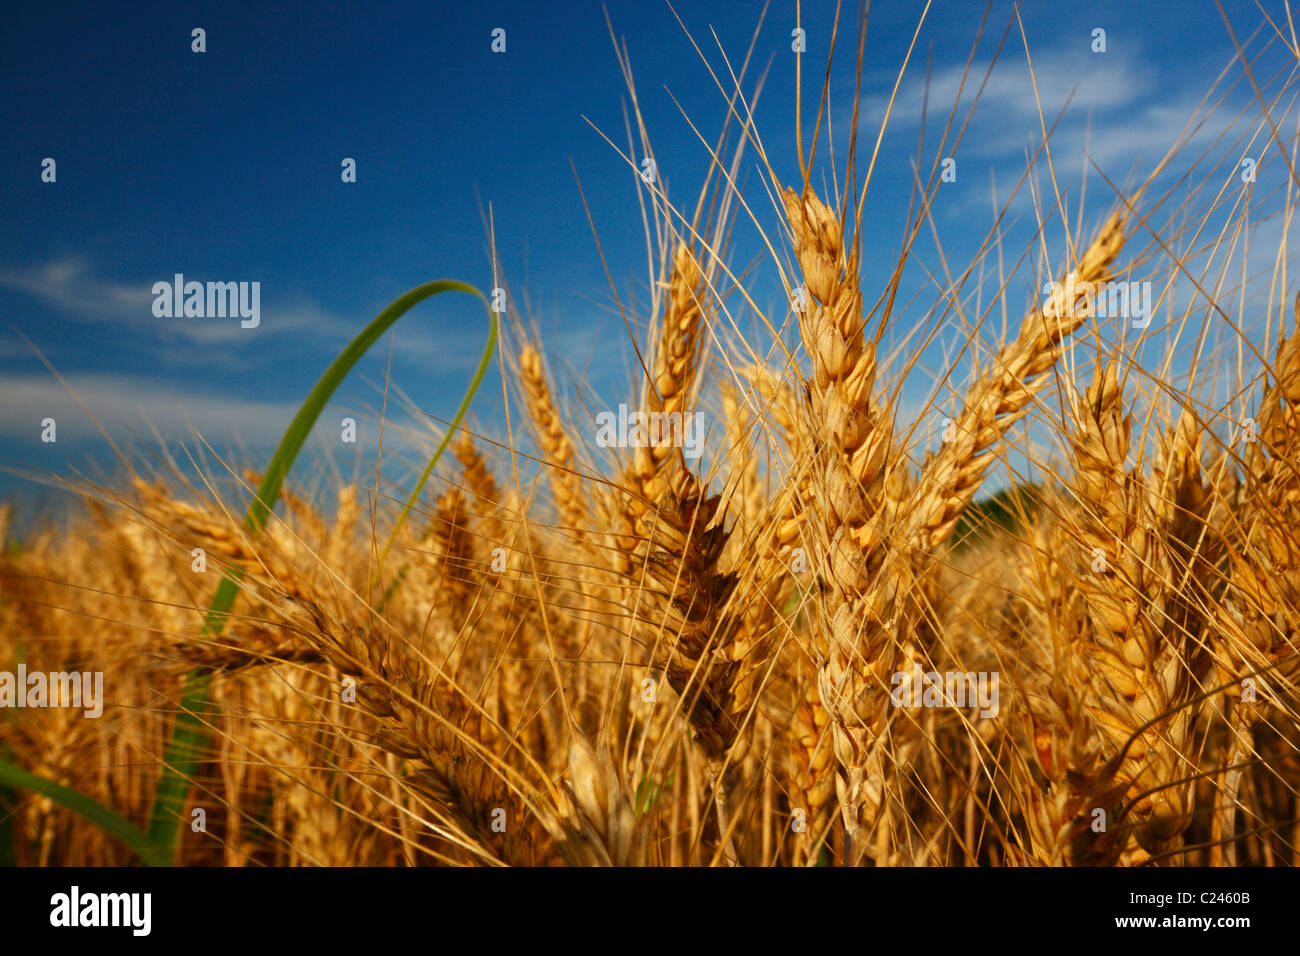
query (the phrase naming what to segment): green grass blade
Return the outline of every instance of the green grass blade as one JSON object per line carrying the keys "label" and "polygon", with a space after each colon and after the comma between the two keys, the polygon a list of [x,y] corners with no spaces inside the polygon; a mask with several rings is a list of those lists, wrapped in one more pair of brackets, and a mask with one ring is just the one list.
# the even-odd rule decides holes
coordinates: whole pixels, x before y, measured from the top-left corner
{"label": "green grass blade", "polygon": [[[495,314],[490,312],[490,325],[489,338],[469,387],[448,429],[415,485],[396,521],[374,567],[374,579],[377,584],[382,578],[382,569],[398,533],[416,502],[432,471],[450,441],[479,387],[491,361],[492,354],[495,350],[497,335],[497,322]],[[391,583],[384,590],[376,612],[382,616],[387,606],[409,571],[409,565],[403,565]]]}
{"label": "green grass blade", "polygon": [[0,759],[0,783],[10,787],[18,787],[48,797],[92,822],[133,850],[147,866],[170,866],[171,856],[151,841],[148,836],[119,814],[87,796],[32,774]]}
{"label": "green grass blade", "polygon": [[[18,791],[9,784],[0,785],[0,868],[17,866],[17,837],[15,831],[15,819],[18,802]],[[9,751],[0,745],[0,761],[8,761]]]}
{"label": "green grass blade", "polygon": [[[442,292],[457,291],[476,295],[487,304],[487,298],[475,287],[453,280],[439,280],[411,289],[378,315],[328,367],[291,423],[274,455],[243,524],[252,535],[262,531],[281,490],[282,483],[332,393],[364,354],[399,318],[421,301]],[[203,720],[210,709],[207,692],[209,681],[206,675],[192,674],[187,680],[173,732],[165,754],[163,772],[156,789],[150,819],[149,837],[160,853],[173,860],[179,844],[185,800],[209,736]],[[404,521],[440,455],[463,418],[491,360],[497,337],[497,315],[489,309],[489,339],[477,371],[444,437],[398,519],[398,526]],[[203,637],[219,636],[240,589],[238,571],[227,571],[210,606],[202,633]]]}
{"label": "green grass blade", "polygon": [[376,570],[381,568],[395,540],[397,533],[411,511],[431,473],[450,441],[479,387],[491,362],[492,355],[495,350],[497,337],[497,319],[495,314],[489,310],[490,322],[489,338],[468,389],[444,436],[421,475],[397,519],[376,565]]}

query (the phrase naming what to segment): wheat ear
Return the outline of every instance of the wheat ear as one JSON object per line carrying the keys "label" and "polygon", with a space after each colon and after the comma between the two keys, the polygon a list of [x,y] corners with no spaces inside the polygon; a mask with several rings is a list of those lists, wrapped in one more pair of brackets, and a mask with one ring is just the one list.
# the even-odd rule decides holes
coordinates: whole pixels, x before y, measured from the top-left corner
{"label": "wheat ear", "polygon": [[1037,393],[1045,386],[1060,355],[1062,341],[1075,331],[1092,312],[1090,298],[1094,288],[1108,280],[1110,267],[1125,241],[1124,220],[1114,213],[1085,251],[1076,268],[1051,292],[1042,305],[1027,315],[1015,340],[1003,347],[985,371],[967,391],[961,413],[953,424],[952,436],[926,464],[920,484],[913,496],[910,511],[914,538],[923,550],[934,551],[948,540],[960,516],[980,487],[1001,437],[1023,417]]}
{"label": "wheat ear", "polygon": [[548,474],[553,498],[563,526],[569,533],[581,536],[589,524],[582,477],[574,470],[574,445],[566,430],[544,370],[540,352],[533,345],[526,345],[520,352],[518,366],[530,416],[540,438],[542,454],[549,467]]}
{"label": "wheat ear", "polygon": [[[887,674],[895,669],[898,645],[890,631],[895,593],[891,585],[873,586],[883,557],[880,509],[892,440],[887,420],[871,402],[876,373],[876,355],[865,341],[856,254],[847,254],[840,217],[808,189],[801,195],[785,187],[782,197],[796,256],[804,277],[807,293],[799,327],[814,372],[806,388],[806,422],[817,507],[810,511],[817,571],[826,591],[825,609],[815,626],[816,681],[796,710],[794,732],[805,760],[803,785],[811,828],[820,833],[831,794],[831,756],[839,767],[832,781],[850,843],[861,828],[861,809],[868,795],[866,764],[875,747],[884,712],[866,703],[867,691],[887,687]],[[824,729],[830,727],[831,747],[825,747]]]}
{"label": "wheat ear", "polygon": [[[1173,632],[1170,602],[1174,582],[1168,534],[1160,515],[1152,512],[1149,497],[1139,477],[1128,468],[1131,421],[1124,413],[1117,367],[1112,363],[1100,370],[1077,414],[1077,427],[1071,438],[1078,506],[1076,522],[1081,546],[1078,581],[1089,612],[1091,673],[1083,675],[1091,692],[1085,700],[1108,742],[1108,754],[1124,754],[1116,776],[1131,785],[1132,812],[1139,840],[1152,852],[1168,849],[1190,822],[1191,787],[1178,782],[1189,776],[1186,757],[1194,712],[1188,704],[1190,681],[1183,636]],[[1181,453],[1187,466],[1187,448]]]}

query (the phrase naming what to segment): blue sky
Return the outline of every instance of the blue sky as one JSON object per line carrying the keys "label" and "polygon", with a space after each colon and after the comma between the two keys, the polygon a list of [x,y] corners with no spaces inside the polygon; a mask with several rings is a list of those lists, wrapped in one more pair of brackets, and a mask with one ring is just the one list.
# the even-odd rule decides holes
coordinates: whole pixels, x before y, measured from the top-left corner
{"label": "blue sky", "polygon": [[[326,363],[389,301],[419,283],[442,276],[492,286],[483,214],[491,203],[506,286],[542,331],[561,376],[572,370],[611,403],[627,397],[634,358],[602,264],[602,252],[620,294],[645,300],[647,276],[637,177],[595,128],[623,147],[626,92],[604,18],[625,39],[660,174],[675,202],[692,205],[709,157],[682,112],[712,141],[725,115],[723,98],[666,2],[551,3],[482,1],[474,3],[256,4],[22,4],[9,11],[0,41],[0,127],[6,131],[0,169],[0,467],[40,472],[112,467],[112,456],[85,414],[22,338],[30,338],[118,441],[177,453],[200,432],[220,451],[238,442],[250,461],[263,460]],[[1234,49],[1213,3],[1126,2],[1088,4],[1028,3],[1022,16],[1048,122],[1075,91],[1071,110],[1053,138],[1053,161],[1076,218],[1086,143],[1095,164],[1117,183],[1146,172],[1176,138]],[[937,2],[929,13],[869,195],[863,285],[872,302],[897,251],[908,203],[927,63],[931,74],[926,163],[945,121],[983,12],[982,3]],[[936,202],[934,222],[952,266],[970,261],[993,222],[992,182],[1005,200],[1037,142],[1038,119],[1019,29],[1014,25],[959,153],[959,177]],[[482,343],[481,311],[469,298],[444,296],[399,323],[390,377],[418,413],[450,418]],[[758,40],[755,71],[772,64],[755,120],[779,177],[795,180],[793,3],[773,2]],[[868,32],[859,169],[864,170],[881,111],[924,4],[875,4]],[[235,318],[156,318],[151,286],[178,273],[198,281],[260,281],[261,324],[245,330]],[[361,423],[364,453],[376,430],[388,360],[386,340],[346,383],[324,417],[320,449],[354,466],[337,442],[337,421],[350,414]],[[735,64],[742,59],[763,4],[682,0],[678,12],[716,70],[723,64],[710,29]],[[854,10],[847,9],[831,89],[831,115],[841,175],[851,107]],[[807,135],[829,42],[833,3],[804,4]],[[1196,144],[1219,149],[1252,126],[1250,87],[1239,82],[1201,131]],[[895,323],[900,335],[914,330],[938,296],[924,273],[942,270],[928,226],[905,289],[916,304]],[[1033,203],[1027,187],[1013,203],[1004,244],[1009,266],[1035,238]],[[968,103],[1013,12],[1009,2],[994,3],[964,102]],[[765,230],[778,235],[752,151],[746,158],[747,194]],[[1091,169],[1082,221],[1091,229],[1114,198],[1109,186]],[[474,409],[483,431],[500,427],[502,386],[493,378]],[[1224,4],[1242,41],[1262,22],[1253,1]],[[760,250],[755,223],[739,220],[733,261],[745,263]],[[1255,67],[1261,82],[1287,66],[1287,53],[1276,42]],[[1262,166],[1257,195],[1284,186],[1286,170],[1276,162]],[[756,279],[750,289],[760,307],[780,306],[775,280]],[[1008,293],[1013,321],[1026,303],[1028,276]],[[30,494],[31,483],[0,475],[0,492]],[[1057,263],[1064,249],[1058,218],[1046,248]],[[42,444],[40,421],[58,420],[58,443]],[[1191,147],[1165,180],[1176,181],[1200,151]],[[1107,53],[1090,52],[1090,32],[1107,30]],[[339,179],[344,157],[357,161],[357,183]],[[491,52],[491,30],[506,29],[506,53]],[[57,162],[57,182],[40,181],[45,156]],[[194,27],[206,30],[206,53],[190,51]],[[1281,23],[1282,4],[1265,4]],[[832,171],[819,162],[819,186]],[[1036,188],[1051,190],[1042,168]]]}

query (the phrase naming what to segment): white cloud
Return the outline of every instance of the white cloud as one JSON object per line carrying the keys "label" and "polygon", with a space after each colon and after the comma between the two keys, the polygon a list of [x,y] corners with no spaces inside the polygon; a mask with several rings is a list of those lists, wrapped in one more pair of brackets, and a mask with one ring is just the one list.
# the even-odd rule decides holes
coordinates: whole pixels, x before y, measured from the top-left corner
{"label": "white cloud", "polygon": [[[271,287],[263,283],[260,325],[245,330],[237,318],[158,318],[152,314],[154,281],[172,281],[172,273],[129,283],[101,277],[85,255],[54,257],[29,269],[0,268],[0,289],[9,289],[77,322],[111,324],[131,331],[136,345],[169,366],[246,366],[252,355],[267,362],[282,361],[287,349],[295,365],[305,361],[312,371],[323,372],[329,361],[405,288],[353,315],[343,317],[299,293],[272,295]],[[422,303],[393,327],[395,362],[405,362],[431,375],[467,373],[477,365],[487,333],[486,315],[481,304],[465,296],[446,296]],[[592,346],[592,323],[567,321],[559,333],[566,355],[584,356]],[[387,334],[368,352],[368,359],[387,356]],[[15,350],[0,343],[0,357],[30,353],[25,346]],[[53,343],[37,342],[50,355]]]}
{"label": "white cloud", "polygon": [[[1169,176],[1179,176],[1201,151],[1233,125],[1234,107],[1223,103],[1207,117],[1202,97],[1206,89],[1170,89],[1139,53],[1123,59],[1116,54],[1092,55],[1086,47],[1033,50],[1033,76],[1021,50],[1005,49],[980,92],[988,61],[972,63],[947,143],[951,146],[978,92],[980,101],[957,149],[960,182],[975,177],[986,186],[993,168],[1003,201],[1023,171],[1026,159],[1042,144],[1044,128],[1051,130],[1049,144],[1054,170],[1072,185],[1083,171],[1098,189],[1110,192],[1092,167],[1093,162],[1116,184],[1133,172],[1143,178],[1189,130],[1189,121],[1203,122],[1181,152],[1183,162],[1170,169]],[[926,146],[933,151],[960,89],[965,63],[940,68],[930,75]],[[901,136],[900,142],[914,143],[925,92],[925,75],[912,73],[904,80],[890,116],[886,137]],[[963,190],[942,208],[947,215],[989,212],[988,190]],[[865,101],[859,135],[875,137],[888,100],[888,92],[874,94]],[[1045,155],[1039,152],[1036,164],[1045,188],[1050,189]],[[1023,209],[1032,199],[1023,185],[1012,205]],[[1236,136],[1226,136],[1218,148],[1225,148]],[[1234,122],[1245,124],[1253,115],[1249,112]],[[928,164],[921,175],[928,179]]]}
{"label": "white cloud", "polygon": [[[155,429],[165,440],[194,440],[200,435],[219,449],[231,443],[261,448],[275,447],[298,409],[301,400],[269,401],[206,392],[201,389],[149,381],[136,377],[97,372],[64,375],[67,387],[49,374],[0,374],[0,436],[24,442],[39,442],[42,418],[55,418],[60,449],[71,443],[103,440],[91,413],[119,445],[136,438],[152,443]],[[318,434],[337,443],[339,419],[345,414],[358,421],[358,444],[367,449],[378,441],[378,410],[367,403],[351,400],[328,407],[318,425]],[[415,421],[401,408],[389,407],[385,433],[386,454],[428,442],[429,428]]]}
{"label": "white cloud", "polygon": [[[148,437],[154,427],[166,438],[192,438],[196,430],[211,439],[239,438],[251,444],[275,443],[296,411],[297,403],[232,398],[105,373],[66,374],[67,384],[116,441],[128,440],[131,434]],[[58,443],[102,437],[93,421],[65,386],[48,374],[0,374],[0,392],[6,399],[0,406],[0,435],[30,441],[39,438],[41,420],[47,416],[56,419]]]}
{"label": "white cloud", "polygon": [[[1048,126],[1068,102],[1070,112],[1105,112],[1126,109],[1139,102],[1156,86],[1153,72],[1136,58],[1132,62],[1109,54],[1104,57],[1077,50],[1033,51],[1033,78],[1022,51],[1005,49],[985,84],[988,61],[974,61],[963,85],[964,62],[939,69],[930,75],[928,97],[928,117],[932,121],[937,117],[945,120],[961,89],[962,101],[957,109],[958,126],[979,93],[976,115],[995,116],[1000,124],[1010,121],[1020,126],[1027,120],[1037,129],[1040,104],[1045,122]],[[901,86],[890,116],[890,127],[919,124],[926,88],[924,72],[909,71]],[[873,117],[868,124],[877,126],[889,99],[887,91],[864,98],[864,116]],[[876,86],[891,91],[893,76]]]}
{"label": "white cloud", "polygon": [[81,256],[67,256],[48,261],[32,269],[24,271],[0,270],[0,286],[15,290],[79,319],[90,321],[105,319],[129,319],[138,315],[151,316],[152,296],[148,282],[137,285],[119,283],[92,277],[90,264]]}
{"label": "white cloud", "polygon": [[[11,289],[77,321],[118,323],[137,329],[148,329],[161,345],[167,340],[177,338],[201,345],[253,345],[271,335],[309,335],[328,342],[349,338],[362,326],[336,316],[303,296],[293,295],[284,298],[264,297],[260,324],[255,328],[242,328],[239,319],[159,318],[153,315],[153,284],[158,281],[172,282],[172,274],[128,283],[98,276],[88,258],[74,255],[54,258],[28,269],[0,269],[0,288]],[[211,360],[212,353],[203,353],[203,361]]]}

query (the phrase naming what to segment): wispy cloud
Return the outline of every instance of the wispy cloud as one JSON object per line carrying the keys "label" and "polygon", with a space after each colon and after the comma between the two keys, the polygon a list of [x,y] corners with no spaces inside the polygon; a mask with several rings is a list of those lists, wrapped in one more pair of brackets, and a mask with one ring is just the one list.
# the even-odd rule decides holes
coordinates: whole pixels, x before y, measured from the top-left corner
{"label": "wispy cloud", "polygon": [[224,345],[252,344],[269,336],[309,333],[321,342],[342,339],[357,331],[356,323],[342,319],[300,294],[278,297],[264,284],[260,324],[255,328],[242,328],[238,319],[188,318],[159,318],[153,315],[153,283],[172,280],[172,274],[127,282],[98,275],[92,262],[85,256],[72,255],[53,258],[27,269],[0,268],[0,288],[12,290],[74,321],[90,323],[115,323],[131,327],[148,327],[162,346],[170,338],[201,345]]}
{"label": "wispy cloud", "polygon": [[[62,256],[25,270],[0,269],[0,289],[10,289],[73,321],[108,324],[142,333],[137,342],[167,367],[204,366],[245,367],[255,349],[258,362],[283,362],[287,349],[295,364],[305,359],[319,372],[389,301],[385,301],[345,318],[300,293],[275,294],[274,287],[263,283],[260,323],[256,328],[242,328],[238,318],[159,318],[153,314],[153,283],[172,280],[172,274],[130,282],[102,277],[85,256]],[[476,302],[461,312],[442,312],[432,320],[414,315],[396,324],[394,358],[416,366],[429,374],[460,373],[476,366],[487,330]],[[0,357],[27,353],[11,345],[0,345]],[[386,349],[386,340],[371,349],[376,355]],[[575,331],[572,345],[577,346],[581,337]],[[472,315],[475,321],[460,321],[463,315]]]}
{"label": "wispy cloud", "polygon": [[100,432],[81,402],[117,441],[134,433],[148,437],[154,428],[166,438],[193,437],[196,431],[221,440],[236,438],[254,445],[277,441],[297,409],[294,403],[232,398],[105,373],[65,375],[68,388],[50,376],[38,374],[0,375],[0,392],[6,399],[0,407],[0,434],[19,440],[39,440],[43,418],[55,418],[59,443],[101,438]]}
{"label": "wispy cloud", "polygon": [[[96,420],[117,443],[129,442],[133,437],[152,442],[155,432],[165,440],[193,440],[200,435],[218,447],[234,444],[257,448],[274,447],[299,408],[299,401],[277,401],[235,397],[128,376],[97,372],[64,375],[65,385],[45,374],[0,374],[0,436],[25,443],[40,442],[43,419],[54,418],[57,428],[57,445],[65,451],[70,443],[103,441]],[[353,417],[357,422],[357,444],[341,447],[367,449],[378,445],[377,409],[354,402],[328,408],[317,428],[317,439],[339,443],[341,416]],[[384,440],[385,449],[392,452],[421,442],[431,432],[399,407],[389,408]]]}
{"label": "wispy cloud", "polygon": [[111,281],[91,275],[92,267],[84,257],[65,256],[49,260],[24,272],[11,269],[0,270],[0,286],[17,291],[72,318],[84,321],[129,320],[151,315],[152,296],[149,283],[130,284]]}
{"label": "wispy cloud", "polygon": [[[989,61],[975,62],[962,86],[964,63],[937,69],[929,79],[927,128],[941,130],[961,91],[950,145],[978,94],[980,98],[957,153],[961,180],[976,174],[987,184],[989,167],[996,173],[1001,197],[1024,170],[1025,159],[1041,146],[1044,129],[1052,130],[1049,143],[1054,168],[1073,182],[1082,169],[1095,178],[1094,164],[1115,182],[1132,172],[1149,173],[1170,148],[1187,138],[1182,154],[1188,158],[1177,175],[1208,145],[1233,125],[1232,108],[1225,103],[1210,113],[1200,102],[1206,89],[1181,87],[1174,92],[1139,52],[1095,54],[1077,43],[1070,48],[1034,50],[1032,75],[1024,56],[1005,50],[981,89]],[[915,73],[904,80],[889,118],[889,131],[914,142],[926,92],[925,76]],[[875,135],[889,98],[878,93],[867,100],[862,119],[862,135]],[[956,197],[957,204],[945,204],[946,212],[956,215],[989,208],[986,191]],[[1030,202],[1029,190],[1022,190],[1014,205]],[[926,141],[933,150],[939,143],[932,135]]]}
{"label": "wispy cloud", "polygon": [[[1039,106],[1048,124],[1068,105],[1070,111],[1101,113],[1121,111],[1143,101],[1156,86],[1157,75],[1137,57],[1121,58],[1113,54],[1093,54],[1077,48],[1035,51],[1032,77],[1024,57],[1005,50],[985,83],[988,61],[974,61],[963,86],[964,62],[936,70],[929,78],[928,113],[931,119],[938,115],[944,118],[961,91],[958,118],[962,117],[979,94],[978,115],[984,113],[1002,123],[1038,128]],[[927,91],[924,74],[910,73],[904,80],[890,116],[890,124],[914,125],[919,122]],[[864,114],[878,124],[889,98],[884,93],[866,97]]]}

